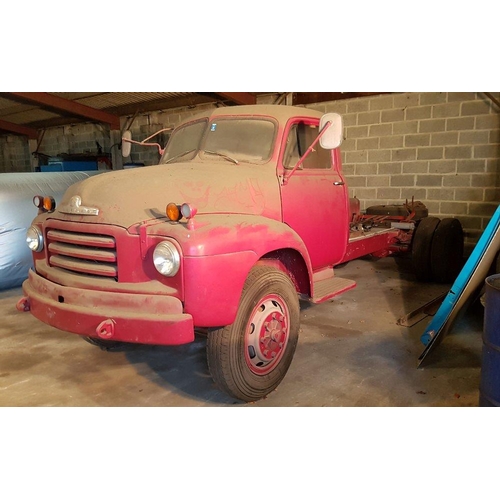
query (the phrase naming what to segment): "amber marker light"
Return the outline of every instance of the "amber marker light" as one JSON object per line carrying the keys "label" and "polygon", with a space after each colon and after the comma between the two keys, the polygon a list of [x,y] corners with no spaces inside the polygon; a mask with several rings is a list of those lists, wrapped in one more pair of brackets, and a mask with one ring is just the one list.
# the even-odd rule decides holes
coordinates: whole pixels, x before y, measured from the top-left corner
{"label": "amber marker light", "polygon": [[166,208],[166,214],[168,218],[172,221],[178,221],[182,218],[181,212],[179,206],[174,203],[169,203]]}
{"label": "amber marker light", "polygon": [[35,196],[33,199],[33,204],[42,212],[50,212],[54,211],[56,207],[56,203],[54,198],[50,196],[46,197],[39,196]]}
{"label": "amber marker light", "polygon": [[46,211],[50,212],[54,211],[56,207],[56,203],[53,197],[49,196],[50,197],[44,197],[43,202],[43,209]]}

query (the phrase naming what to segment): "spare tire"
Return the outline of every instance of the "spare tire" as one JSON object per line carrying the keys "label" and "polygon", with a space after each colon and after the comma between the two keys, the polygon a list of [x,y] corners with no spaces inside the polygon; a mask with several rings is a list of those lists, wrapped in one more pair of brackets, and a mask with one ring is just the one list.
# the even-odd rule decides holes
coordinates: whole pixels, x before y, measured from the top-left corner
{"label": "spare tire", "polygon": [[431,253],[432,243],[436,229],[440,223],[440,219],[436,217],[425,217],[417,225],[413,235],[411,255],[414,272],[417,280],[424,282],[428,282],[432,280]]}
{"label": "spare tire", "polygon": [[461,223],[458,219],[452,218],[446,218],[441,220],[434,233],[431,248],[431,266],[433,281],[440,283],[451,283],[455,280],[462,268],[464,263],[463,259],[464,255],[464,235]]}

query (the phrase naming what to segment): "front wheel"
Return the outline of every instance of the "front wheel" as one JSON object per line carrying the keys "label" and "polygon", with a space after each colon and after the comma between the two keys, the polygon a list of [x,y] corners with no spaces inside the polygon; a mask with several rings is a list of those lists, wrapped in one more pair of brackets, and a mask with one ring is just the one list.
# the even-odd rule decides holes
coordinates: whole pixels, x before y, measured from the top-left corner
{"label": "front wheel", "polygon": [[84,336],[83,339],[84,340],[90,344],[98,347],[102,350],[106,351],[111,350],[118,347],[122,345],[124,343],[117,341],[107,340],[99,338],[94,337]]}
{"label": "front wheel", "polygon": [[293,283],[286,274],[270,266],[258,265],[252,269],[245,283],[236,318],[233,324],[209,333],[207,341],[207,359],[210,372],[218,388],[241,401],[252,402],[264,398],[280,384],[287,372],[292,360],[298,340],[300,317],[300,309],[298,297]]}

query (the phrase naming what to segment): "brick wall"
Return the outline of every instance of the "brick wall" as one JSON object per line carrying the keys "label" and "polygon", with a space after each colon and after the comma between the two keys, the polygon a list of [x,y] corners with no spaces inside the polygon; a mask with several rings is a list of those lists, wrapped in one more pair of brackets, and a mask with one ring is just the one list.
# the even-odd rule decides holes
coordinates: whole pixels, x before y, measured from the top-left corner
{"label": "brick wall", "polygon": [[[426,203],[431,214],[441,217],[456,216],[462,221],[468,240],[476,241],[500,202],[500,110],[484,93],[403,93],[317,104],[309,107],[326,112],[335,110],[344,116],[345,140],[342,147],[343,165],[351,195],[360,199],[362,208],[376,204],[399,203],[413,197]],[[492,93],[498,99],[499,93]]]}

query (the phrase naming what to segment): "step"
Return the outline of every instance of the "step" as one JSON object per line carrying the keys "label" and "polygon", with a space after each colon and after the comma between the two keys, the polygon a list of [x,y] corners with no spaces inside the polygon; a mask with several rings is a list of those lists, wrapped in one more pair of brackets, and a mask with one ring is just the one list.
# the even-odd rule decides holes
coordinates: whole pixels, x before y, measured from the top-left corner
{"label": "step", "polygon": [[314,294],[311,300],[313,303],[317,304],[321,303],[338,295],[355,287],[356,283],[355,281],[334,276],[329,278],[314,282]]}

